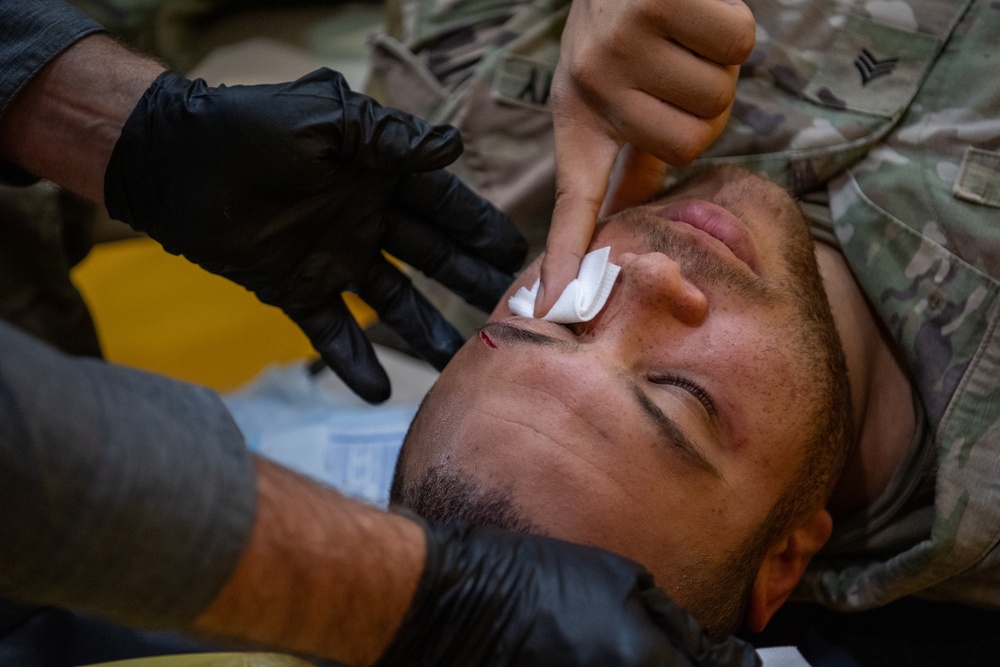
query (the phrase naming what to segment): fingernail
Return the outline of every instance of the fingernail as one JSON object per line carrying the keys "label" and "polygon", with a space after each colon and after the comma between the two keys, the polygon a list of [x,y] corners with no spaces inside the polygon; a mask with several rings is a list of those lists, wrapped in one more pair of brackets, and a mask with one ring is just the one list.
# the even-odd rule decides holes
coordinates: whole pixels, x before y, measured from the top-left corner
{"label": "fingernail", "polygon": [[535,304],[535,308],[534,315],[536,318],[540,318],[544,316],[545,312],[541,311],[542,306],[544,302],[545,290],[544,284],[540,284],[536,297]]}

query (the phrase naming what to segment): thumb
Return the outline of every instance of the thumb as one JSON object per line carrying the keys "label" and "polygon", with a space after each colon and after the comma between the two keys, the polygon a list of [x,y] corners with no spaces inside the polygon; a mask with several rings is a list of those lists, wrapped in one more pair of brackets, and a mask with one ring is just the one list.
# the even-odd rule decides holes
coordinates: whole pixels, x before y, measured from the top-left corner
{"label": "thumb", "polygon": [[696,665],[732,665],[742,667],[759,667],[762,663],[753,646],[733,636],[718,638],[711,638],[704,626],[700,623],[686,610],[677,605],[660,588],[649,588],[639,592],[649,615],[671,642],[675,650]]}
{"label": "thumb", "polygon": [[463,151],[464,147],[459,131],[451,125],[433,125],[418,117],[400,110],[379,105],[367,97],[368,104],[359,116],[365,161],[378,170],[394,172],[425,172],[444,168],[454,162]]}
{"label": "thumb", "polygon": [[600,213],[601,217],[613,215],[627,208],[648,202],[662,190],[668,167],[666,163],[656,157],[637,148],[628,143],[620,152],[611,175],[608,193]]}

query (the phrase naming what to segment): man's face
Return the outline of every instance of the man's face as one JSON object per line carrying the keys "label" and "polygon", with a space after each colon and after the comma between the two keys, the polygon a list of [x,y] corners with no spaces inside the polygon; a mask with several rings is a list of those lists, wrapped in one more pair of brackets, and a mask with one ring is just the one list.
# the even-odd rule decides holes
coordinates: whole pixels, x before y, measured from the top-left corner
{"label": "man's face", "polygon": [[[523,527],[564,539],[596,545],[625,555],[647,566],[665,590],[707,624],[733,624],[756,564],[748,550],[760,550],[754,539],[801,469],[807,443],[812,443],[846,387],[830,375],[843,370],[837,339],[816,271],[811,240],[796,206],[778,187],[744,172],[727,170],[686,185],[651,204],[625,211],[600,226],[590,249],[608,246],[621,271],[607,304],[592,322],[568,326],[511,316],[505,297],[485,327],[463,347],[436,383],[410,433],[395,490],[435,519],[470,519],[459,510],[428,507],[443,500],[431,487],[443,478],[474,485],[476,495],[509,498]],[[511,287],[531,286],[538,274],[537,261]]]}

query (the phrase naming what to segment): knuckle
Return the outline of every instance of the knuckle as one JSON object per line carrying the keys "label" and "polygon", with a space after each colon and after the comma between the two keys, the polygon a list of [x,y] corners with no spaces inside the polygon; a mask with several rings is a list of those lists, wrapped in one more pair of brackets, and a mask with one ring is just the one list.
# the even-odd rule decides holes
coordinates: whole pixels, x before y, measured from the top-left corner
{"label": "knuckle", "polygon": [[600,88],[603,69],[599,64],[601,59],[590,57],[576,58],[569,66],[568,72],[578,89],[585,93],[592,94]]}
{"label": "knuckle", "polygon": [[630,9],[634,12],[633,25],[661,25],[667,21],[671,15],[668,1],[661,3],[639,3]]}
{"label": "knuckle", "polygon": [[705,118],[714,118],[726,112],[733,102],[735,95],[735,90],[729,86],[727,80],[727,85],[722,87],[715,87],[709,91],[705,98],[701,116]]}
{"label": "knuckle", "polygon": [[642,17],[649,20],[654,21],[656,26],[669,29],[678,19],[683,20],[689,13],[684,6],[684,3],[676,0],[660,0],[657,2],[648,2],[640,3],[632,10],[642,12]]}
{"label": "knuckle", "polygon": [[582,210],[597,212],[603,203],[602,197],[570,190],[557,186],[555,194],[554,207],[554,218],[561,218],[570,213]]}
{"label": "knuckle", "polygon": [[755,22],[752,16],[747,12],[738,19],[737,24],[734,29],[732,37],[728,45],[727,64],[738,65],[746,61],[750,56],[755,44],[755,35],[756,29]]}
{"label": "knuckle", "polygon": [[671,165],[677,167],[688,166],[697,159],[704,147],[700,144],[686,143],[675,147],[670,152],[667,162]]}
{"label": "knuckle", "polygon": [[694,127],[687,128],[685,132],[681,141],[667,147],[663,156],[664,161],[673,166],[680,167],[689,165],[697,159],[706,148],[710,145],[717,135],[709,124],[700,120]]}
{"label": "knuckle", "polygon": [[575,97],[575,86],[571,79],[571,75],[565,70],[560,67],[558,67],[554,76],[550,90],[550,106],[554,115],[558,117],[562,114],[564,109],[571,106]]}

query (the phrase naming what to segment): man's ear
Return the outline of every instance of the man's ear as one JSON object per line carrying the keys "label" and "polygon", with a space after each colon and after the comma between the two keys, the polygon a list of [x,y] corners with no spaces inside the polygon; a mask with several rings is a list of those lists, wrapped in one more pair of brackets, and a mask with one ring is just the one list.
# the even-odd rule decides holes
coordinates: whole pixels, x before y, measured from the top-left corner
{"label": "man's ear", "polygon": [[751,632],[761,632],[774,614],[787,599],[797,584],[810,560],[827,541],[832,531],[832,518],[825,509],[819,509],[800,520],[786,535],[771,546],[765,556],[754,583],[746,623]]}

